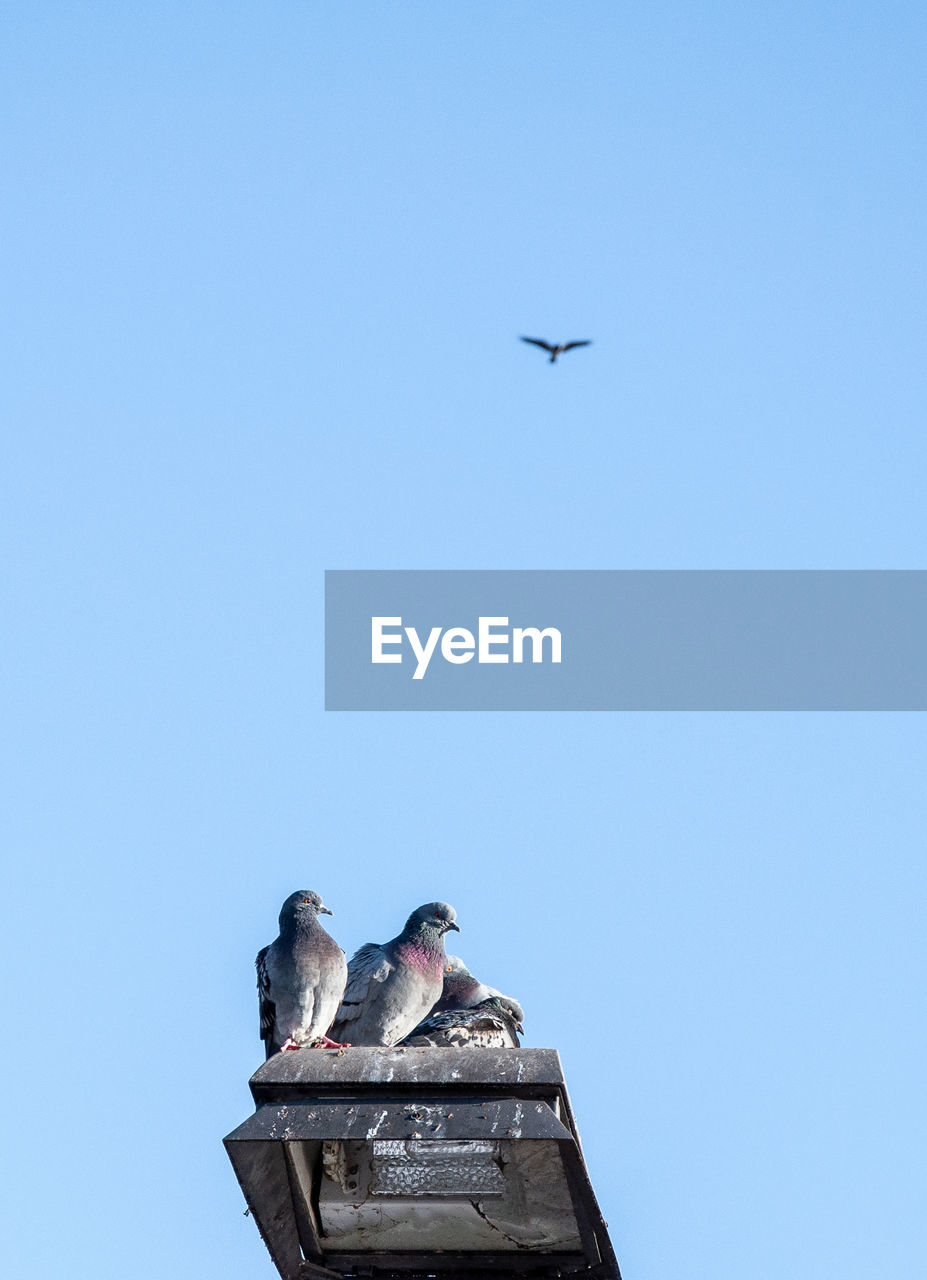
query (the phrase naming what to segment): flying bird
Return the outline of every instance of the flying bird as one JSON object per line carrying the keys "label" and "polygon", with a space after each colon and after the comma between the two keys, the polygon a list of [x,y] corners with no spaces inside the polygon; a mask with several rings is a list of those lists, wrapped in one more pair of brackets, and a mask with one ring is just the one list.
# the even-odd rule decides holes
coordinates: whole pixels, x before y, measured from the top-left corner
{"label": "flying bird", "polygon": [[541,339],[522,336],[521,340],[539,347],[550,353],[550,363],[555,363],[559,355],[574,348],[590,345],[592,340],[578,340],[560,344],[553,344]]}
{"label": "flying bird", "polygon": [[516,1048],[520,1046],[519,1033],[521,1026],[504,1000],[493,996],[472,1007],[431,1014],[401,1043],[405,1046],[443,1048]]}
{"label": "flying bird", "polygon": [[454,908],[443,902],[432,902],[416,908],[397,937],[384,944],[367,943],[358,950],[349,963],[347,987],[331,1033],[338,1039],[349,1038],[353,1045],[396,1045],[429,1013],[442,994],[444,972],[447,962],[443,941],[448,931],[459,931]]}
{"label": "flying bird", "polygon": [[339,1007],[347,981],[347,964],[344,952],[317,920],[320,913],[332,915],[318,894],[310,890],[299,890],[290,895],[283,904],[279,917],[279,936],[256,956],[260,1017],[260,1034],[265,1043],[267,1059],[279,1051],[300,1049],[310,1045],[337,1048],[343,1046],[327,1036]]}

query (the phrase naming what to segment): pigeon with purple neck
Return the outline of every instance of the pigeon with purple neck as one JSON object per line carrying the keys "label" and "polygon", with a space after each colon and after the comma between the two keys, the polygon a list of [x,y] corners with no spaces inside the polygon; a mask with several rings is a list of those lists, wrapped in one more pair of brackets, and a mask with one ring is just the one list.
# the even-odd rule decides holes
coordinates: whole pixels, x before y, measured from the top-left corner
{"label": "pigeon with purple neck", "polygon": [[256,956],[260,1014],[260,1034],[265,1043],[267,1059],[279,1051],[301,1049],[307,1046],[342,1048],[341,1044],[327,1036],[340,1004],[347,979],[347,966],[344,952],[320,924],[318,914],[332,914],[318,894],[310,890],[299,890],[290,895],[283,904],[279,917],[279,936]]}
{"label": "pigeon with purple neck", "polygon": [[358,1045],[396,1045],[431,1011],[442,995],[444,972],[447,962],[443,940],[448,931],[459,931],[454,908],[443,902],[432,902],[419,907],[412,913],[399,936],[383,944],[369,943],[359,949],[349,962],[347,987],[332,1030],[333,1037]]}

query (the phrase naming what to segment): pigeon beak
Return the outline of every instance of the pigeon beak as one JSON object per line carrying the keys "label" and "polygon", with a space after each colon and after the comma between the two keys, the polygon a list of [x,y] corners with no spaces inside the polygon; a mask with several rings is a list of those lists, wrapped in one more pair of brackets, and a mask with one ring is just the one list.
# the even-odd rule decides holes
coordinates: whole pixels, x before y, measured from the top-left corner
{"label": "pigeon beak", "polygon": [[326,914],[333,915],[333,912],[328,908],[322,905],[319,909],[319,914]]}
{"label": "pigeon beak", "polygon": [[453,930],[459,932],[460,930],[459,926],[454,922],[447,922],[447,930]]}
{"label": "pigeon beak", "polygon": [[522,1022],[516,1022],[516,1028],[519,1033],[524,1033],[524,1028]]}

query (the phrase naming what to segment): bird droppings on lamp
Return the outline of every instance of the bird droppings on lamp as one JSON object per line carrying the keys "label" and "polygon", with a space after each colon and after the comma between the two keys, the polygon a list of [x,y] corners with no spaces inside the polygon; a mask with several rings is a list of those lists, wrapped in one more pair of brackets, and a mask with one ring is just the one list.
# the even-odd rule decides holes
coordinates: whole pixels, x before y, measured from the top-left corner
{"label": "bird droppings on lamp", "polygon": [[341,1278],[471,1280],[494,1274],[517,1274],[523,1280],[621,1280],[618,1266],[584,1163],[558,1056],[552,1049],[489,1049],[463,1053],[454,1048],[369,1048],[274,1055],[251,1079],[257,1110],[224,1143],[262,1237],[283,1280],[337,1280]]}

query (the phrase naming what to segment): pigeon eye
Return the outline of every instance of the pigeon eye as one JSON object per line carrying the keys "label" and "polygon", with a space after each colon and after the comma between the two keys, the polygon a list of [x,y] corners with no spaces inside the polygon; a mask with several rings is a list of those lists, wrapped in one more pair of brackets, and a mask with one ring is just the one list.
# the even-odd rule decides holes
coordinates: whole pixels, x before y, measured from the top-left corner
{"label": "pigeon eye", "polygon": [[304,904],[309,904],[311,900],[307,897],[303,899]]}

